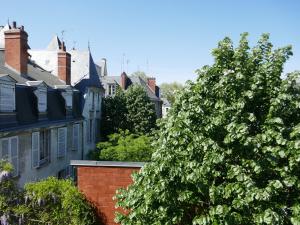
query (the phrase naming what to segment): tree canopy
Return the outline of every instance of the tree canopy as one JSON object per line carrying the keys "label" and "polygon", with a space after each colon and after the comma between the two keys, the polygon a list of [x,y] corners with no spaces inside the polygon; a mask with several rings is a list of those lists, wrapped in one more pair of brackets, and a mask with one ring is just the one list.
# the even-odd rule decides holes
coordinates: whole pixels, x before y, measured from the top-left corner
{"label": "tree canopy", "polygon": [[127,210],[127,214],[118,214],[117,219],[122,225],[135,224],[162,224],[166,225],[197,224],[248,224],[300,224],[300,102],[300,93],[297,81],[300,76],[299,72],[289,73],[285,79],[281,78],[285,61],[292,55],[290,46],[274,49],[267,34],[262,35],[256,46],[250,48],[247,39],[247,34],[242,34],[239,45],[235,47],[229,38],[220,41],[217,48],[213,50],[214,64],[197,70],[198,77],[195,82],[190,82],[178,96],[168,117],[160,126],[160,135],[155,143],[157,149],[152,157],[152,161],[144,166],[140,173],[134,175],[134,183],[126,190],[120,190],[117,195],[118,205]]}
{"label": "tree canopy", "polygon": [[94,154],[94,160],[104,160],[115,161],[148,162],[151,160],[151,156],[153,152],[153,148],[151,146],[151,137],[144,135],[130,134],[128,130],[124,131],[117,133],[109,135],[109,140],[105,142],[100,142],[96,145],[98,150],[96,157]]}
{"label": "tree canopy", "polygon": [[170,83],[162,83],[160,86],[162,98],[166,98],[170,103],[171,105],[173,104],[175,100],[176,94],[177,93],[183,89],[183,85],[177,82],[174,82]]}
{"label": "tree canopy", "polygon": [[136,85],[132,85],[125,91],[118,89],[115,96],[105,98],[103,101],[102,128],[102,136],[106,137],[110,134],[116,133],[120,130],[128,130],[132,133],[138,134],[145,134],[149,133],[152,129],[156,128],[156,115],[154,106],[143,87]]}

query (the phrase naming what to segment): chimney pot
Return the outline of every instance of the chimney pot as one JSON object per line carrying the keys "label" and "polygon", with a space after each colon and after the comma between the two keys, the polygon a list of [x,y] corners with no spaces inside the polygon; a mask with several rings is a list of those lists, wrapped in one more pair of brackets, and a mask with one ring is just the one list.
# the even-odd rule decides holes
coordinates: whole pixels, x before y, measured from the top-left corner
{"label": "chimney pot", "polygon": [[13,20],[12,25],[12,27],[15,29],[17,25],[15,20],[14,22]]}

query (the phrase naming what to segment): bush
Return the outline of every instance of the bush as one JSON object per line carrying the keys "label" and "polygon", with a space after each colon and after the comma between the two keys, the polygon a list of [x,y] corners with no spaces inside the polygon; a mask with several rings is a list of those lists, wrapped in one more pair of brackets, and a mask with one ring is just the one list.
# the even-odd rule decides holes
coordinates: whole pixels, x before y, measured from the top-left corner
{"label": "bush", "polygon": [[109,135],[109,140],[106,142],[101,142],[96,145],[99,151],[98,158],[97,160],[123,161],[137,161],[146,162],[151,160],[151,156],[153,152],[153,148],[151,146],[151,139],[149,136],[143,135],[130,134],[129,131],[119,131],[121,132]]}

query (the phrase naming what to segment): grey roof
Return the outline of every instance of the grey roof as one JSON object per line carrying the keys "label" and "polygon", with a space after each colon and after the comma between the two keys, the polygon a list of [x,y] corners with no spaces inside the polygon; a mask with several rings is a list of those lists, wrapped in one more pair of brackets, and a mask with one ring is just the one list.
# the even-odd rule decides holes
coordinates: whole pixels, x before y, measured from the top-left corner
{"label": "grey roof", "polygon": [[57,85],[65,85],[65,83],[56,76],[45,70],[41,67],[34,63],[30,61],[28,64],[28,73],[29,79],[37,80],[41,80],[43,81],[49,86],[54,88]]}
{"label": "grey roof", "polygon": [[143,162],[129,162],[111,161],[100,161],[82,160],[71,160],[70,165],[75,166],[83,166],[100,167],[119,167],[136,168],[140,168],[142,167],[147,163]]}
{"label": "grey roof", "polygon": [[[158,101],[160,100],[150,88],[146,82],[140,77],[134,76],[128,76],[129,82],[131,86],[131,84],[135,85],[139,85],[142,86],[145,90],[148,96],[151,100]],[[102,76],[101,78],[101,82],[104,84],[108,84],[117,83],[119,86],[121,81],[121,76]]]}
{"label": "grey roof", "polygon": [[59,50],[61,46],[61,42],[57,35],[55,35],[52,39],[47,47],[47,50]]}
{"label": "grey roof", "polygon": [[45,70],[41,67],[31,61],[29,61],[28,66],[28,72],[26,77],[21,75],[17,73],[13,70],[5,66],[4,51],[0,49],[0,73],[3,74],[9,74],[12,78],[16,80],[18,84],[26,84],[27,81],[43,81],[49,86],[54,88],[55,85],[63,85],[66,84],[62,81],[56,76]]}

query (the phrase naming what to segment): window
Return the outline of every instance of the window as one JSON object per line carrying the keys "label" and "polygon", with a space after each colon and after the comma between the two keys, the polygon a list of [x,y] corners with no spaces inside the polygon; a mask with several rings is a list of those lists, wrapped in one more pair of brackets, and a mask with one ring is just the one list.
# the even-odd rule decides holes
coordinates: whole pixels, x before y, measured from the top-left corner
{"label": "window", "polygon": [[59,128],[58,131],[58,154],[57,152],[58,157],[64,157],[66,155],[67,147],[67,128],[65,127],[61,128]]}
{"label": "window", "polygon": [[96,93],[92,92],[92,109],[96,108],[95,107],[95,94]]}
{"label": "window", "polygon": [[50,162],[50,157],[51,135],[51,131],[49,130],[44,130],[44,131],[32,133],[32,166],[33,168],[37,168],[49,162]]}
{"label": "window", "polygon": [[79,150],[79,134],[80,124],[74,124],[73,127],[73,150]]}
{"label": "window", "polygon": [[38,111],[41,112],[46,112],[47,108],[47,91],[46,89],[44,90],[38,90],[36,94],[38,98]]}
{"label": "window", "polygon": [[4,138],[6,139],[1,139],[1,150],[0,155],[2,160],[5,160],[11,163],[13,167],[13,171],[12,174],[15,178],[16,175],[17,177],[19,173],[18,154],[18,137],[14,136],[16,137]]}
{"label": "window", "polygon": [[63,96],[65,100],[65,104],[67,108],[68,107],[72,108],[73,98],[73,94],[71,89],[71,91],[67,90],[68,91],[62,92],[62,96]]}
{"label": "window", "polygon": [[13,112],[15,109],[15,86],[10,84],[0,83],[0,111],[3,112]]}
{"label": "window", "polygon": [[108,95],[115,95],[115,84],[109,84],[108,87]]}

